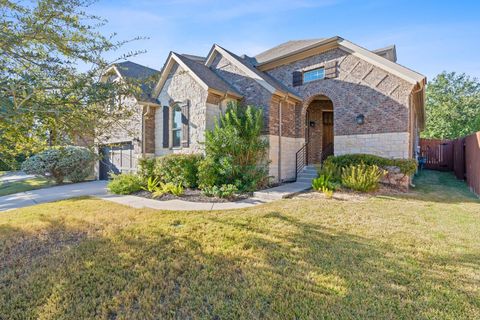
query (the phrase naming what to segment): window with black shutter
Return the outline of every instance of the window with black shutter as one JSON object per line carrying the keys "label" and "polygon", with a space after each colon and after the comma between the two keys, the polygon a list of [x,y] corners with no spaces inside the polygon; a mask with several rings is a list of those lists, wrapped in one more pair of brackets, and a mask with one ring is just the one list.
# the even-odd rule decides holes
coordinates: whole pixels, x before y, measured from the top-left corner
{"label": "window with black shutter", "polygon": [[167,106],[163,106],[163,148],[168,148],[169,146],[169,131],[170,111],[169,113],[170,108]]}
{"label": "window with black shutter", "polygon": [[303,73],[299,71],[294,71],[292,75],[292,85],[295,86],[299,86],[303,84]]}

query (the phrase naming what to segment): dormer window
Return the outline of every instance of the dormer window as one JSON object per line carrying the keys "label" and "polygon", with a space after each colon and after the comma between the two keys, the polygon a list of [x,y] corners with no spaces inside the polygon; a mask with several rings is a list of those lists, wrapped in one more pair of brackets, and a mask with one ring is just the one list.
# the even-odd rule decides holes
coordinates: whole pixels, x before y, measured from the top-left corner
{"label": "dormer window", "polygon": [[324,79],[325,77],[325,70],[322,66],[321,68],[319,68],[304,72],[303,75],[303,83],[305,83],[317,80]]}

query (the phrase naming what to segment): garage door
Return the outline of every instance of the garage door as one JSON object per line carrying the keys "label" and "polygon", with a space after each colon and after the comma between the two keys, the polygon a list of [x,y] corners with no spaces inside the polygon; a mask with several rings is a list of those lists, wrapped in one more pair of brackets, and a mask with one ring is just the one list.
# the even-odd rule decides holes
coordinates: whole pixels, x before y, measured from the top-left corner
{"label": "garage door", "polygon": [[136,158],[134,155],[134,150],[132,142],[125,142],[121,143],[109,145],[105,145],[100,148],[101,159],[99,169],[99,178],[102,180],[108,180],[110,173],[116,173],[114,174],[136,171],[137,165]]}

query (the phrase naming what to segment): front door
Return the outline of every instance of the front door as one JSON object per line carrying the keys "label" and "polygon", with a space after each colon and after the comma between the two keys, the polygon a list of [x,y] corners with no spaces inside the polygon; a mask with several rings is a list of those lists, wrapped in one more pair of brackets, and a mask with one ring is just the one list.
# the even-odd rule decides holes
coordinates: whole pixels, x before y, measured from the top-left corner
{"label": "front door", "polygon": [[325,160],[327,156],[333,155],[334,130],[333,129],[333,115],[334,117],[333,111],[324,111],[322,114],[322,121],[323,125],[322,136],[322,157],[321,161]]}
{"label": "front door", "polygon": [[333,144],[334,140],[333,123],[333,106],[331,100],[313,100],[307,109],[306,120],[307,154],[308,164],[319,164],[329,155],[333,154]]}

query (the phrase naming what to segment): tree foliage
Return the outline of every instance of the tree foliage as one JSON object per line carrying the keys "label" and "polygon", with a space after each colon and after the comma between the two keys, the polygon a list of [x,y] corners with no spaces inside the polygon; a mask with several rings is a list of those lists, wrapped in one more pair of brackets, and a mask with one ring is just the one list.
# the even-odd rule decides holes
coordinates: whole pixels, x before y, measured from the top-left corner
{"label": "tree foliage", "polygon": [[[115,98],[135,93],[139,87],[128,83],[103,82],[98,80],[101,74],[112,61],[107,61],[104,57],[106,52],[113,52],[129,41],[114,41],[115,35],[106,36],[97,31],[107,22],[99,17],[85,12],[93,1],[85,0],[58,0],[18,1],[0,0],[0,158],[6,162],[23,153],[31,154],[44,148],[49,144],[67,144],[80,135],[93,134],[94,128],[101,131],[107,130],[119,119],[128,117],[131,112]],[[139,52],[132,52],[118,58],[125,58]]]}
{"label": "tree foliage", "polygon": [[253,106],[244,106],[237,103],[230,103],[225,113],[216,124],[214,129],[206,132],[206,140],[205,145],[206,153],[206,157],[199,166],[199,183],[204,187],[218,186],[230,184],[234,185],[241,191],[251,191],[256,189],[260,185],[266,183],[267,173],[266,150],[267,152],[268,143],[261,135],[263,125],[262,110]]}
{"label": "tree foliage", "polygon": [[476,78],[472,78],[463,73],[459,74],[452,72],[443,72],[428,83],[426,91],[426,128],[422,135],[424,137],[431,138],[450,139],[464,136],[480,130],[480,83]]}

